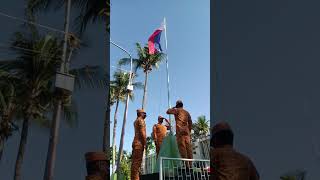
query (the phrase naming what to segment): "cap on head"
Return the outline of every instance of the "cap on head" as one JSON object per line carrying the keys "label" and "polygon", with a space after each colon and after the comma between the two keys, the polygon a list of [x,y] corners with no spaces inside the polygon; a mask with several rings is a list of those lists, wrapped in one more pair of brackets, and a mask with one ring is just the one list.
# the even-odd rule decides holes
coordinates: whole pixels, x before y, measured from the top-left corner
{"label": "cap on head", "polygon": [[225,130],[229,130],[232,131],[231,127],[230,126],[227,122],[223,121],[218,123],[213,127],[212,131],[212,135],[216,134],[217,133]]}
{"label": "cap on head", "polygon": [[138,109],[137,111],[138,115],[140,113],[147,113],[142,109]]}

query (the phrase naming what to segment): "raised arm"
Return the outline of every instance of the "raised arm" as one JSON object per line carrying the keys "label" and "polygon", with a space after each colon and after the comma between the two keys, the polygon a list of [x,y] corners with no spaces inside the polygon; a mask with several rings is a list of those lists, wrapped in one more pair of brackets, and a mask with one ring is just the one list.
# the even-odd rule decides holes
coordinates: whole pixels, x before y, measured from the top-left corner
{"label": "raised arm", "polygon": [[176,108],[171,108],[169,109],[168,109],[166,113],[169,114],[176,114],[177,112]]}

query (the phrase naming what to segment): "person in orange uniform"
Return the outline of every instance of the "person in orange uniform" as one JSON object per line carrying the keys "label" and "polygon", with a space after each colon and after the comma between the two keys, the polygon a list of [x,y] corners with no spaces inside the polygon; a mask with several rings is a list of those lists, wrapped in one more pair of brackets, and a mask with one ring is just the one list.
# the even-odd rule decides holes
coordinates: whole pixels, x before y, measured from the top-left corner
{"label": "person in orange uniform", "polygon": [[228,123],[224,122],[220,122],[215,125],[212,130],[211,145],[212,146],[210,151],[211,161],[211,168],[212,170],[210,179],[215,180],[259,180],[259,175],[253,163],[249,158],[233,149],[233,137],[234,135],[232,130]]}
{"label": "person in orange uniform", "polygon": [[[153,129],[152,136],[154,140],[156,147],[156,151],[157,157],[158,157],[161,145],[165,136],[166,136],[167,130],[170,129],[170,125],[169,121],[165,118],[161,116],[158,116],[158,123],[153,126]],[[167,125],[163,125],[163,121],[164,119],[167,123]]]}
{"label": "person in orange uniform", "polygon": [[137,118],[134,123],[134,127],[135,133],[134,139],[132,145],[133,153],[132,151],[132,156],[131,175],[131,180],[139,180],[140,170],[141,165],[143,156],[143,153],[146,146],[146,125],[145,123],[146,113],[144,110],[140,109],[138,110],[137,111]]}
{"label": "person in orange uniform", "polygon": [[176,124],[176,137],[179,150],[181,158],[185,158],[192,159],[193,157],[191,139],[190,134],[191,136],[192,122],[191,117],[188,111],[186,111],[183,107],[183,102],[180,100],[178,100],[175,107],[167,110],[167,114],[173,114],[175,118]]}

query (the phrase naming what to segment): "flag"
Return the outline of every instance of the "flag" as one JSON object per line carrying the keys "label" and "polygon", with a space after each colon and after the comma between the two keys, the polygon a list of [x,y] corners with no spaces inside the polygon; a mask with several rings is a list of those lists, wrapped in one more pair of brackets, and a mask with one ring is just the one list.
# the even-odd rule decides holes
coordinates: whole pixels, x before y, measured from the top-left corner
{"label": "flag", "polygon": [[149,54],[153,54],[158,51],[162,52],[162,50],[160,42],[161,38],[161,34],[164,29],[164,24],[162,24],[161,27],[160,27],[156,30],[154,32],[149,38],[148,41]]}

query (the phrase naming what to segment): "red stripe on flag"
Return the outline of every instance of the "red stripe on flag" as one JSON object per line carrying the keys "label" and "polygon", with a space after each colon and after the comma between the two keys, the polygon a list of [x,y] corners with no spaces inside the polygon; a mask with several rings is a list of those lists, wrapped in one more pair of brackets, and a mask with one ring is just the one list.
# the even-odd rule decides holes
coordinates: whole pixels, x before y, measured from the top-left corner
{"label": "red stripe on flag", "polygon": [[157,36],[163,31],[159,29],[155,30],[157,31],[153,31],[155,32],[149,37],[148,42],[149,54],[154,54],[156,50],[155,47],[155,40],[156,36]]}

